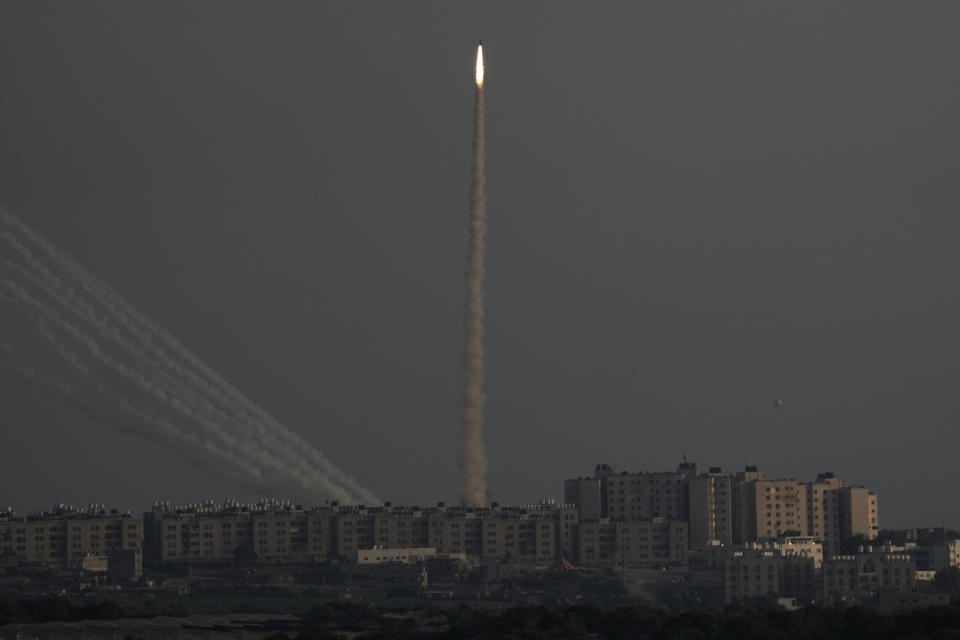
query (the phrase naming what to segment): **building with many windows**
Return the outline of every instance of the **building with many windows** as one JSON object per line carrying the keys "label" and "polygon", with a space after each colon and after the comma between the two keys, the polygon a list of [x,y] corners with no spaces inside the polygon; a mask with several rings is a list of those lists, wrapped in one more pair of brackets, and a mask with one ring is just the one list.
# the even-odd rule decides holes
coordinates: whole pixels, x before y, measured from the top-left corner
{"label": "building with many windows", "polygon": [[825,559],[823,566],[823,592],[825,602],[835,604],[846,602],[856,602],[873,601],[879,594],[897,592],[913,592],[917,585],[915,557],[904,549],[888,545],[859,547],[856,554],[836,555]]}
{"label": "building with many windows", "polygon": [[57,568],[82,568],[85,558],[93,556],[105,557],[114,552],[141,549],[143,534],[142,522],[126,512],[108,510],[102,505],[91,505],[80,510],[64,504],[53,509],[26,516],[18,517],[12,511],[0,512],[0,555],[7,563],[38,563]]}
{"label": "building with many windows", "polygon": [[211,501],[206,503],[176,506],[164,502],[155,503],[152,511],[145,514],[145,546],[148,558],[156,562],[216,562],[237,559],[255,559],[267,562],[299,562],[326,561],[331,550],[332,537],[330,516],[333,511],[329,508],[306,510],[287,501],[262,501],[252,504],[242,504],[231,500],[219,506]]}
{"label": "building with many windows", "polygon": [[687,550],[688,530],[686,521],[671,521],[660,517],[645,521],[619,521],[608,519],[581,522],[578,529],[576,561],[581,565],[607,567],[655,568],[670,566],[682,566],[687,564]]}
{"label": "building with many windows", "polygon": [[735,514],[733,502],[734,494],[733,478],[728,474],[723,473],[721,467],[710,467],[707,473],[689,477],[689,509],[690,549],[704,550],[713,543],[729,546],[734,545],[734,520]]}
{"label": "building with many windows", "polygon": [[397,549],[433,548],[438,555],[462,555],[475,562],[512,561],[525,564],[552,563],[562,556],[572,557],[578,517],[573,506],[549,503],[519,507],[493,507],[482,509],[439,506],[430,508],[385,506],[371,507],[327,507],[304,509],[286,501],[264,501],[254,504],[227,503],[218,506],[211,502],[176,507],[160,502],[146,516],[146,545],[151,559],[160,562],[222,562],[238,558],[277,563],[325,562],[329,559],[355,557],[356,552],[378,548]]}
{"label": "building with many windows", "polygon": [[[724,473],[720,467],[710,467],[706,473],[701,473],[695,464],[683,462],[674,473],[617,472],[608,465],[597,465],[594,478],[580,478],[564,481],[565,498],[577,508],[581,520],[608,518],[615,521],[634,522],[660,517],[670,520],[683,520],[689,524],[689,549],[705,552],[717,546],[730,547],[748,542],[761,542],[783,536],[811,536],[822,542],[827,555],[838,553],[844,540],[859,537],[866,541],[874,540],[879,530],[877,495],[863,487],[846,485],[831,473],[820,474],[814,482],[769,477],[754,466],[748,466],[739,473]],[[595,517],[599,501],[600,517]]]}
{"label": "building with many windows", "polygon": [[749,542],[728,551],[723,562],[723,586],[725,602],[746,601],[765,596],[794,599],[799,602],[810,603],[820,600],[821,567],[823,559],[821,544],[810,538],[785,537],[763,544]]}
{"label": "building with many windows", "polygon": [[842,481],[832,473],[820,473],[815,481],[806,484],[807,498],[807,533],[823,541],[825,554],[832,555],[839,553],[841,543],[848,538],[859,536],[868,541],[876,539],[879,529],[877,496],[865,488],[856,486],[845,486]]}
{"label": "building with many windows", "polygon": [[640,472],[630,473],[623,471],[616,473],[608,465],[598,465],[596,472],[600,485],[602,512],[601,516],[616,520],[631,521],[641,521],[656,518],[664,518],[668,520],[686,520],[688,516],[687,480],[696,475],[696,466],[684,464],[675,472]]}

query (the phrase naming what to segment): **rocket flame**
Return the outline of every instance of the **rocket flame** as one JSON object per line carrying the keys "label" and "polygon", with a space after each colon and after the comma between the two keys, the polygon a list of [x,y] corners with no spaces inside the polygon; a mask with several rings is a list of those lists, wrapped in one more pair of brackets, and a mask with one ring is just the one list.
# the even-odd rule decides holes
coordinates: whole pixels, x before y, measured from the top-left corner
{"label": "rocket flame", "polygon": [[476,66],[476,83],[478,87],[482,87],[484,78],[484,69],[483,56],[482,45],[478,45],[477,53]]}

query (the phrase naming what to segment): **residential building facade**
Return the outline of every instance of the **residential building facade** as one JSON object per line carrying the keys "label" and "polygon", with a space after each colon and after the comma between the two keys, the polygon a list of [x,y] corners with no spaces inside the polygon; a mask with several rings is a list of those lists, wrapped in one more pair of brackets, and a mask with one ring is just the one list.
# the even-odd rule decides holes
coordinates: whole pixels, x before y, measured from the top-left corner
{"label": "residential building facade", "polygon": [[143,526],[141,520],[133,517],[127,512],[108,510],[102,505],[92,505],[79,510],[64,504],[53,509],[19,518],[9,511],[0,513],[0,554],[18,563],[38,563],[57,568],[82,568],[84,558],[92,556],[106,556],[113,552],[128,550],[140,550],[143,542]]}

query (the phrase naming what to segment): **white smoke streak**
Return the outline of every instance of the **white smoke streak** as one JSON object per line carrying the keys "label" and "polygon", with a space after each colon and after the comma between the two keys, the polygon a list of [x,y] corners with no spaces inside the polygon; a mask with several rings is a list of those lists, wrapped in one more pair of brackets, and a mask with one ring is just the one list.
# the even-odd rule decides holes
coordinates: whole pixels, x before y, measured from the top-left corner
{"label": "white smoke streak", "polygon": [[[57,355],[93,385],[100,394],[106,396],[126,414],[153,427],[164,439],[165,444],[188,456],[192,454],[200,434],[186,434],[177,430],[174,425],[136,408],[124,397],[110,390],[93,374],[88,362],[105,366],[106,370],[134,384],[135,388],[174,410],[182,418],[192,420],[205,436],[200,443],[203,449],[215,448],[213,452],[205,452],[205,456],[223,459],[230,458],[231,464],[219,465],[222,475],[232,475],[238,461],[243,461],[248,471],[252,471],[254,477],[272,477],[283,470],[286,462],[272,457],[263,449],[250,447],[246,442],[234,438],[219,425],[212,422],[202,415],[195,415],[167,388],[157,385],[113,358],[95,341],[14,283],[0,277],[0,285],[7,291],[7,296],[33,315],[38,330]],[[68,349],[57,335],[66,336],[82,348],[86,355]],[[298,477],[300,487],[309,486],[304,479]],[[193,448],[183,448],[181,441],[193,444]],[[299,470],[292,469],[293,476],[299,476]],[[342,493],[337,499],[346,499],[347,495]]]}
{"label": "white smoke streak", "polygon": [[470,228],[470,242],[466,277],[468,290],[466,311],[464,320],[465,342],[463,361],[464,397],[462,416],[464,427],[464,444],[461,462],[462,473],[461,502],[467,507],[485,507],[487,502],[486,474],[487,462],[483,438],[485,394],[483,388],[485,376],[484,327],[484,294],[486,217],[484,153],[485,149],[483,85],[478,82],[476,92],[475,133],[473,147],[472,202]]}
{"label": "white smoke streak", "polygon": [[137,421],[121,420],[109,415],[65,383],[55,378],[45,376],[30,368],[25,367],[16,372],[12,377],[26,383],[38,386],[65,399],[68,405],[92,421],[102,424],[122,433],[146,436],[182,453],[195,464],[208,467],[212,462],[218,466],[216,473],[237,485],[257,490],[263,488],[263,482],[257,482],[258,477],[249,475],[249,469],[243,465],[243,461],[229,456],[218,450],[207,446],[200,439],[193,438],[192,447],[183,449],[183,442],[192,440],[192,436],[179,431],[174,425],[148,413],[136,410],[127,400],[99,387],[99,390],[120,404],[129,415],[136,418],[149,429],[136,428]]}
{"label": "white smoke streak", "polygon": [[[230,423],[232,418],[220,412],[202,397],[197,395],[188,385],[184,385],[180,377],[168,375],[165,371],[147,365],[146,355],[132,343],[126,340],[112,327],[95,317],[90,306],[79,302],[72,306],[68,304],[75,298],[69,290],[63,290],[44,267],[35,263],[28,251],[16,245],[16,241],[7,234],[0,232],[0,238],[15,246],[35,270],[46,275],[48,280],[41,280],[25,269],[8,261],[0,260],[0,264],[20,275],[22,279],[43,291],[99,330],[100,335],[107,336],[123,349],[128,358],[152,370],[153,375],[149,381],[136,369],[131,369],[105,355],[102,348],[79,331],[76,326],[66,323],[38,300],[17,289],[12,283],[7,283],[7,288],[13,290],[20,302],[35,313],[43,315],[86,346],[90,355],[116,373],[138,385],[143,391],[157,396],[160,400],[169,404],[184,417],[195,419],[224,446],[232,448],[238,446],[247,449],[247,455],[257,457],[261,455],[264,444],[261,434],[253,432],[248,428],[238,435],[245,436],[238,443],[233,435],[224,431],[221,425]],[[177,394],[171,397],[165,397],[167,392]],[[297,456],[296,451],[287,451],[291,455]],[[236,430],[240,430],[246,425],[242,423]]]}
{"label": "white smoke streak", "polygon": [[[10,259],[0,259],[0,266],[14,279],[0,279],[0,296],[26,312],[53,351],[126,418],[118,421],[76,393],[68,384],[35,373],[21,378],[55,391],[94,420],[120,430],[122,424],[186,456],[194,463],[240,485],[256,490],[283,490],[308,499],[331,498],[346,502],[378,503],[377,498],[247,398],[145,315],[11,214],[0,210],[0,240],[8,247]],[[119,391],[126,385],[170,415],[158,416],[152,408],[139,406]],[[128,425],[129,419],[139,423],[138,428]]]}
{"label": "white smoke streak", "polygon": [[[323,470],[341,484],[347,487],[365,503],[376,503],[377,499],[351,478],[338,469],[305,441],[291,432],[248,399],[146,316],[134,308],[105,284],[90,274],[34,231],[13,216],[0,210],[0,221],[7,223],[24,239],[42,253],[85,293],[98,303],[105,311],[103,315],[115,321],[112,333],[118,332],[117,326],[129,331],[162,365],[175,368],[177,378],[185,374],[193,386],[201,387],[207,400],[219,404],[230,413],[232,422],[252,423],[271,441],[279,441],[291,449],[291,455],[305,457],[310,466]],[[179,360],[173,360],[163,349],[167,349]]]}

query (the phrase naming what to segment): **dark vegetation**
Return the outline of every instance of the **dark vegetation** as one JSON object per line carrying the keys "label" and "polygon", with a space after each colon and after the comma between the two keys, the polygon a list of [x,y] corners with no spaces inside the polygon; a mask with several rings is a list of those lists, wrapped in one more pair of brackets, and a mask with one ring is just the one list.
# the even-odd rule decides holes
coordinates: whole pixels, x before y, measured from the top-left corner
{"label": "dark vegetation", "polygon": [[[960,605],[884,615],[866,607],[836,608],[808,608],[790,612],[771,606],[733,606],[721,609],[673,610],[643,606],[608,608],[587,604],[563,608],[539,606],[516,606],[499,611],[483,610],[464,605],[444,610],[424,605],[391,612],[374,605],[334,601],[291,612],[303,616],[303,626],[294,640],[330,640],[354,636],[369,640],[393,638],[413,640],[422,638],[453,639],[551,639],[591,637],[609,639],[756,639],[803,640],[925,638],[937,640],[960,639]],[[0,623],[91,620],[155,614],[141,609],[129,609],[110,600],[78,605],[60,597],[18,601],[0,597]],[[286,640],[288,636],[276,633],[267,640]],[[186,610],[167,614],[184,615]]]}
{"label": "dark vegetation", "polygon": [[77,604],[65,598],[52,597],[36,599],[24,599],[16,600],[0,596],[0,625],[15,623],[32,623],[77,621],[87,619],[95,619],[110,620],[122,617],[141,617],[133,614],[140,612],[129,611],[112,601],[105,600],[84,604]]}
{"label": "dark vegetation", "polygon": [[[551,639],[586,638],[654,640],[724,640],[729,639],[828,640],[848,638],[878,640],[909,638],[960,639],[960,606],[944,607],[899,614],[882,615],[868,608],[856,607],[847,609],[811,608],[790,612],[784,610],[731,607],[724,609],[675,611],[639,606],[608,609],[585,604],[559,610],[541,606],[515,607],[498,612],[482,611],[464,606],[443,613],[443,625],[430,628],[409,622],[404,626],[392,625],[361,636],[369,640],[396,638],[413,640],[423,638],[478,639]],[[301,633],[301,640],[316,640],[338,637],[330,627],[310,627]],[[328,635],[310,635],[315,629]]]}

